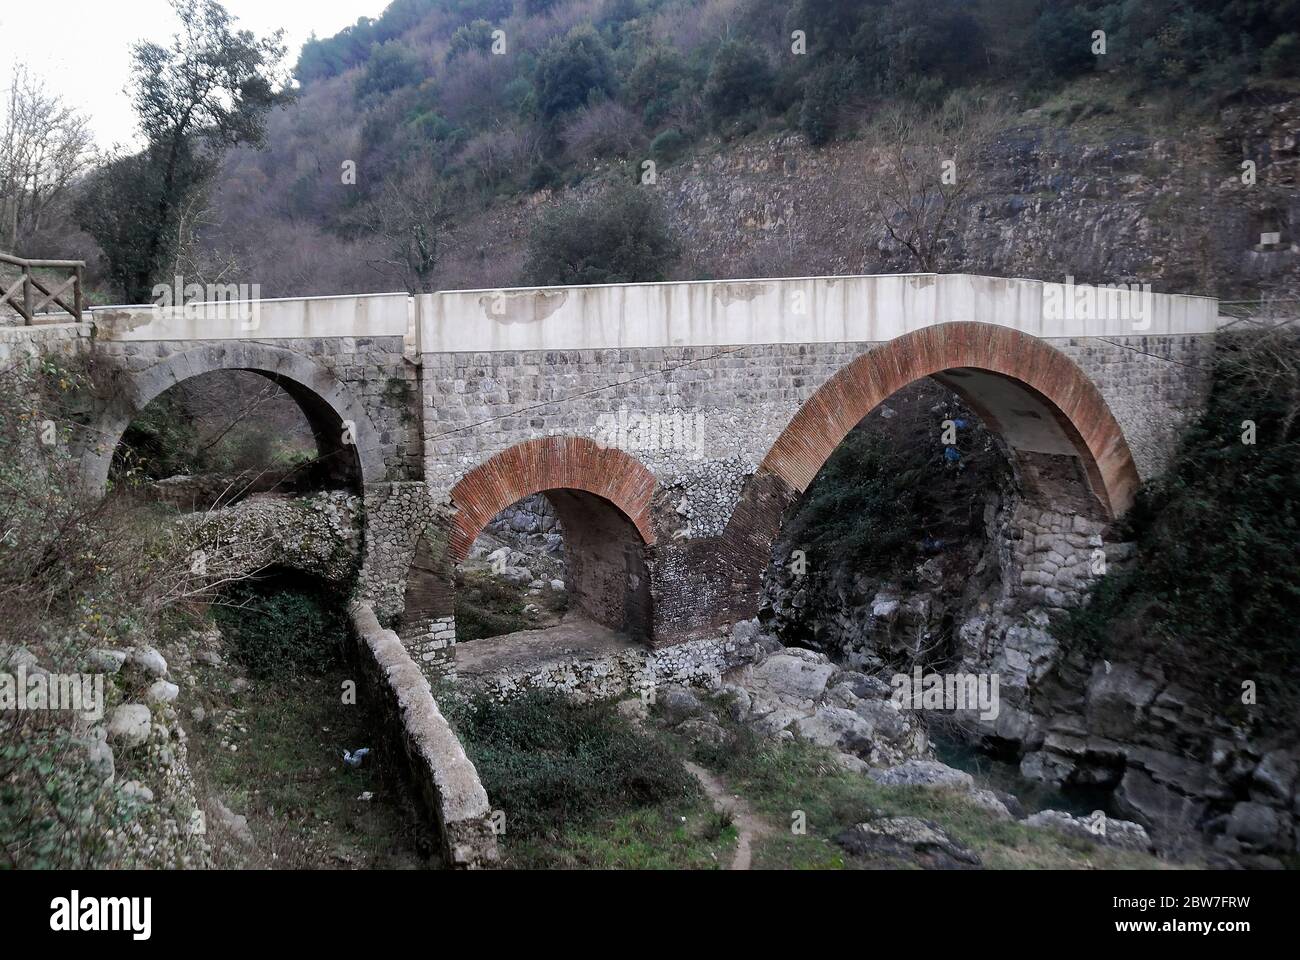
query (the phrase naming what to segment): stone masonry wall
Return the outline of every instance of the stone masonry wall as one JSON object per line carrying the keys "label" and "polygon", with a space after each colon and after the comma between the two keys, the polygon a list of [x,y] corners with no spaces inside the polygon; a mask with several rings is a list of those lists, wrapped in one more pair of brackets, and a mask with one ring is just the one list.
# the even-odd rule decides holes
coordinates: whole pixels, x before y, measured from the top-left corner
{"label": "stone masonry wall", "polygon": [[[379,435],[380,451],[391,481],[419,479],[422,469],[418,372],[403,356],[402,337],[375,337],[371,338],[328,338],[278,339],[267,343],[278,348],[302,354],[330,371],[334,377],[352,390],[361,403]],[[117,359],[131,372],[138,372],[167,357],[203,346],[220,348],[223,341],[128,341],[98,340],[95,347],[96,354]]]}
{"label": "stone masonry wall", "polygon": [[[449,490],[466,472],[509,446],[548,435],[577,435],[619,447],[645,464],[671,494],[672,504],[688,537],[718,534],[739,497],[739,483],[754,470],[802,403],[838,370],[875,345],[868,343],[759,345],[734,348],[642,348],[621,350],[427,354],[422,359],[421,383],[424,401],[425,476],[436,499]],[[1208,337],[1133,337],[1120,339],[1080,338],[1046,341],[1076,362],[1098,387],[1125,432],[1140,474],[1145,478],[1162,470],[1182,425],[1195,413],[1204,390]],[[699,440],[687,429],[684,441],[666,446],[657,439],[681,434],[657,428],[647,414],[698,416]]]}

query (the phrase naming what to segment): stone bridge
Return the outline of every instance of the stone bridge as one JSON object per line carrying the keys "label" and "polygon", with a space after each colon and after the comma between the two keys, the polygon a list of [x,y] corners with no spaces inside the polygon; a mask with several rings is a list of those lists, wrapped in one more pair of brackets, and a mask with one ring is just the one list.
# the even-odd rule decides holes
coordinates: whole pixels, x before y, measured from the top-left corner
{"label": "stone bridge", "polygon": [[[1216,299],[963,275],[894,275],[441,292],[412,298],[398,294],[93,310],[91,323],[68,326],[96,358],[111,358],[120,380],[84,447],[86,483],[103,490],[114,450],[131,419],[168,387],[216,369],[254,371],[282,385],[303,408],[332,478],[363,494],[366,515],[360,593],[430,672],[447,668],[455,645],[453,569],[494,514],[532,493],[545,493],[561,520],[575,601],[594,619],[660,650],[717,635],[719,626],[752,617],[782,519],[850,429],[893,392],[922,377],[934,377],[966,400],[1004,440],[1028,499],[1074,484],[1083,550],[1131,503],[1140,481],[1162,470],[1184,422],[1196,411],[1205,387],[1204,356],[1219,319]],[[1025,590],[1051,590],[1050,581],[1025,575]]]}

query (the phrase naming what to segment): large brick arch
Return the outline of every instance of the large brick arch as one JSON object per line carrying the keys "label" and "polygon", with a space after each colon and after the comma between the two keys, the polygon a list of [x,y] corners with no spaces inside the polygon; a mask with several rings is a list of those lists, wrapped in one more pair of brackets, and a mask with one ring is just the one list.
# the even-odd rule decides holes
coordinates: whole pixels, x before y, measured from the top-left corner
{"label": "large brick arch", "polygon": [[[1004,377],[1043,402],[1081,461],[1103,511],[1117,517],[1130,507],[1141,481],[1122,430],[1095,385],[1067,356],[1036,337],[1008,327],[976,322],[953,322],[926,327],[876,347],[839,370],[805,402],[771,447],[754,476],[750,479],[723,535],[722,554],[733,582],[749,606],[756,608],[759,585],[786,511],[812,482],[819,470],[857,423],[894,392],[921,378],[960,368],[985,371]],[[998,426],[974,396],[968,398],[991,426]],[[956,382],[943,381],[956,390]]]}
{"label": "large brick arch", "polygon": [[919,379],[954,368],[972,368],[999,374],[1019,383],[1046,401],[1099,488],[1095,492],[1111,515],[1123,514],[1132,503],[1140,480],[1124,434],[1097,388],[1069,357],[1037,338],[1008,327],[972,322],[937,324],[902,336],[865,353],[835,374],[804,404],[770,449],[759,469],[774,474],[792,489],[802,493],[851,429],[868,413],[899,389]]}
{"label": "large brick arch", "polygon": [[646,467],[625,452],[582,437],[553,436],[521,443],[500,452],[466,474],[451,490],[451,498],[457,509],[450,534],[450,552],[453,564],[464,560],[478,534],[500,511],[530,495],[551,490],[577,490],[596,495],[614,505],[633,524],[646,546],[655,542],[651,519],[651,507],[656,485],[655,477]]}
{"label": "large brick arch", "polygon": [[[82,452],[82,478],[88,493],[101,494],[105,489],[114,451],[130,424],[154,399],[173,386],[199,375],[223,370],[255,372],[272,380],[286,390],[303,411],[325,453],[333,450],[355,456],[364,485],[384,481],[386,472],[378,433],[361,404],[329,370],[299,353],[254,342],[228,341],[173,354],[141,371],[125,375],[119,391],[101,413]],[[350,423],[352,441],[344,451],[343,423]]]}

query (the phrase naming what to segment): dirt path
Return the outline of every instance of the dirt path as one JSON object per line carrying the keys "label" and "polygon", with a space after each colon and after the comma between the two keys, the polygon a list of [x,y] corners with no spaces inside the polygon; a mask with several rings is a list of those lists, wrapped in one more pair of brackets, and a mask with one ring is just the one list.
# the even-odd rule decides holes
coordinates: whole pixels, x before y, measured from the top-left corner
{"label": "dirt path", "polygon": [[703,787],[717,810],[729,812],[737,829],[738,837],[736,850],[729,870],[747,870],[751,869],[753,841],[770,832],[770,827],[753,813],[742,798],[729,792],[721,780],[704,768],[690,761],[684,761],[684,765]]}

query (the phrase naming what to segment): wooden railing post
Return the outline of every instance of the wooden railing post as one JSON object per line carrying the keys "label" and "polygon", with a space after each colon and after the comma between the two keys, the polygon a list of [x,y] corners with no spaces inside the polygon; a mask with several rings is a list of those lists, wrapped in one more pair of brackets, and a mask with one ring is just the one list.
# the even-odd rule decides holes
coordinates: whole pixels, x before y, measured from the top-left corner
{"label": "wooden railing post", "polygon": [[26,326],[33,324],[33,289],[32,284],[31,267],[29,263],[24,263],[22,267],[22,273],[24,288],[23,292],[24,306],[23,313]]}

